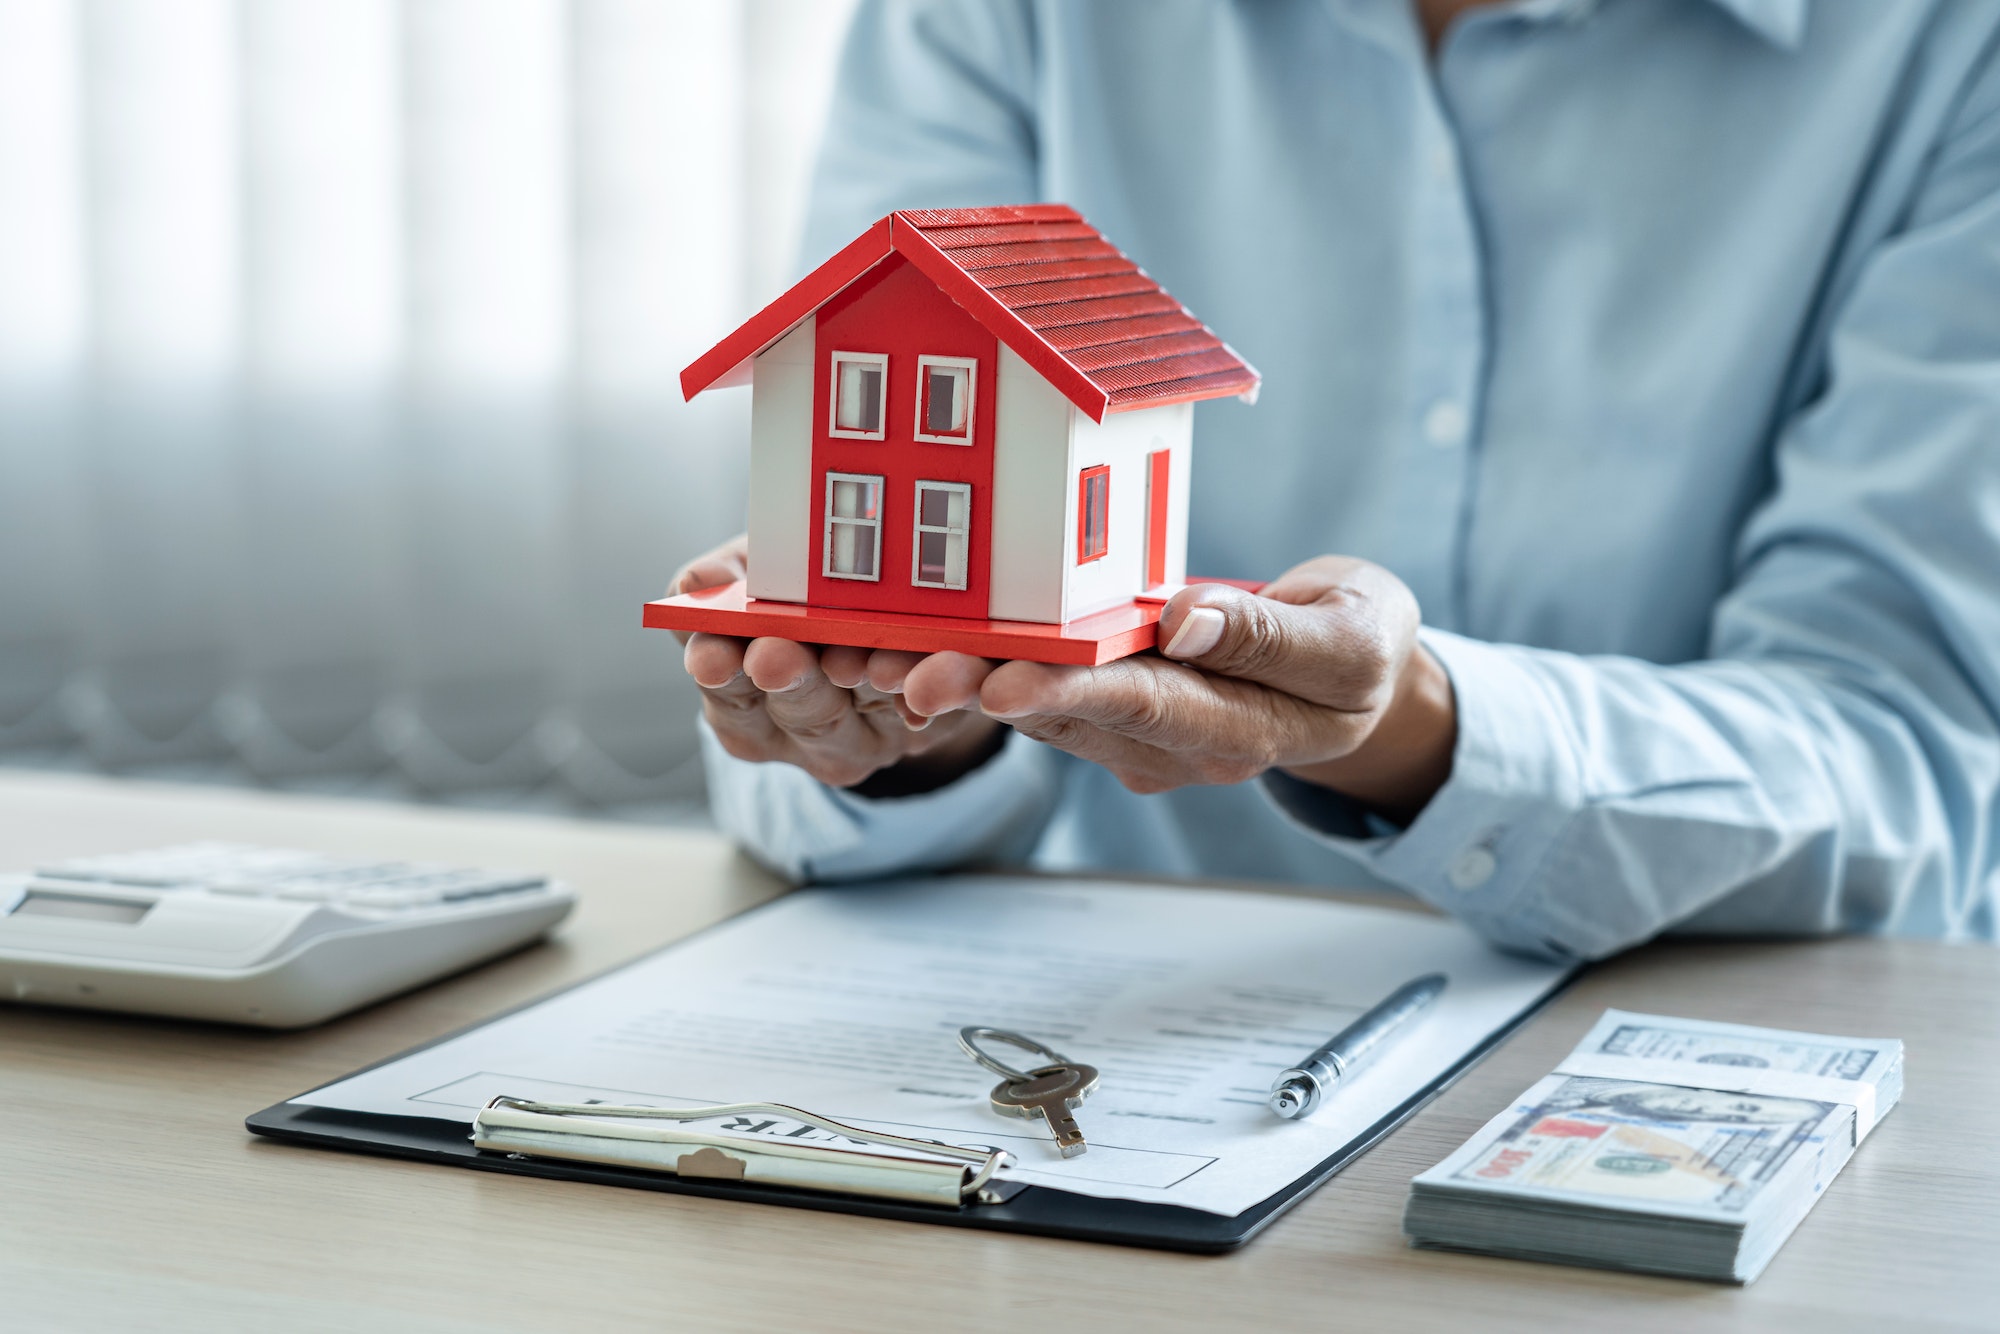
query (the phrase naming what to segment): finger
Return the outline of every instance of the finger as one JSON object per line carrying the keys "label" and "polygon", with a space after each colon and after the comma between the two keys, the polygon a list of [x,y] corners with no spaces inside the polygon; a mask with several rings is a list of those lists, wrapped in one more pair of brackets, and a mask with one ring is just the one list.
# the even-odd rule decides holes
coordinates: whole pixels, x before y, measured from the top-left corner
{"label": "finger", "polygon": [[900,695],[881,691],[865,682],[851,689],[859,715],[886,739],[902,747],[911,734],[928,728],[931,720],[914,712]]}
{"label": "finger", "polygon": [[819,667],[817,656],[810,647],[778,639],[758,639],[745,652],[745,673],[764,690],[763,709],[777,729],[785,735],[794,753],[794,761],[825,782],[841,787],[858,783],[896,756],[897,750],[888,740],[893,733],[877,727],[857,709],[855,693],[834,684]]}
{"label": "finger", "polygon": [[850,689],[860,686],[868,679],[871,651],[865,648],[843,645],[831,645],[820,649],[819,660],[820,668],[835,685]]}
{"label": "finger", "polygon": [[1091,668],[1015,662],[1002,665],[989,677],[981,692],[980,707],[986,714],[1021,725],[1020,718],[1060,716],[1181,756],[1204,777],[1189,781],[1218,782],[1235,780],[1211,776],[1226,771],[1250,775],[1302,755],[1319,756],[1349,744],[1345,715],[1255,683],[1211,674],[1151,656],[1138,656]]}
{"label": "finger", "polygon": [[684,650],[684,665],[690,676],[704,689],[715,690],[724,688],[742,676],[745,641],[736,638],[706,633],[695,633],[689,637]]}
{"label": "finger", "polygon": [[999,665],[993,660],[955,652],[942,652],[928,656],[910,670],[902,685],[902,698],[916,714],[927,717],[974,707],[978,704],[982,686]]}
{"label": "finger", "polygon": [[903,742],[903,751],[906,755],[942,758],[941,754],[956,751],[970,761],[974,753],[985,753],[996,733],[1002,730],[1002,726],[975,713],[958,712],[924,720],[923,731],[911,733]]}
{"label": "finger", "polygon": [[[1095,667],[1066,666],[1020,661],[1003,663],[986,678],[979,693],[979,708],[989,716],[1019,725],[1022,719],[1062,717],[1154,745],[1221,745],[1230,740],[1232,718],[1202,719],[1199,703],[1193,699],[1173,710],[1167,701],[1181,694],[1215,694],[1227,684],[1209,681],[1196,670],[1155,658],[1134,657]],[[1168,726],[1170,711],[1184,720],[1181,726]]]}
{"label": "finger", "polygon": [[738,535],[716,548],[699,556],[677,571],[668,588],[667,597],[726,584],[747,577],[747,535]]}
{"label": "finger", "polygon": [[888,693],[900,693],[904,687],[904,682],[910,670],[926,659],[927,655],[916,651],[877,650],[869,656],[867,668],[869,685]]}
{"label": "finger", "polygon": [[776,637],[759,637],[749,642],[744,652],[742,669],[757,687],[768,695],[782,694],[804,686],[810,678],[821,677],[818,652],[810,646]]}
{"label": "finger", "polygon": [[1175,596],[1160,621],[1161,654],[1218,675],[1256,682],[1291,695],[1343,711],[1374,712],[1386,706],[1398,670],[1414,643],[1418,619],[1414,600],[1394,577],[1381,572],[1382,578],[1362,578],[1328,589],[1310,604],[1298,605],[1220,585],[1199,586]]}
{"label": "finger", "polygon": [[855,711],[852,693],[833,684],[820,669],[819,656],[813,647],[784,639],[765,637],[752,640],[744,652],[744,676],[761,694],[762,707],[776,727],[797,742],[813,742],[839,734],[851,744],[864,733]]}
{"label": "finger", "polygon": [[1097,668],[1014,661],[1000,664],[982,680],[978,705],[989,717],[1011,721],[1038,715],[1062,715],[1099,725],[1129,722],[1153,688],[1152,683],[1139,678],[1167,672],[1192,672],[1189,668],[1153,660],[1126,659]]}
{"label": "finger", "polygon": [[1296,605],[1311,604],[1333,592],[1367,577],[1362,571],[1380,569],[1356,557],[1323,555],[1297,564],[1256,590],[1257,595]]}
{"label": "finger", "polygon": [[689,670],[702,690],[704,716],[726,750],[740,759],[766,761],[784,758],[789,746],[763,708],[764,694],[741,669],[745,643],[730,637],[705,634],[694,634],[686,652]]}
{"label": "finger", "polygon": [[[665,595],[669,597],[725,585],[734,581],[747,578],[747,535],[738,536],[682,567],[671,580]],[[671,632],[684,647],[689,644],[691,636],[687,631]]]}
{"label": "finger", "polygon": [[785,758],[786,742],[764,709],[765,694],[741,669],[744,641],[724,636],[697,634],[687,650],[691,672],[702,689],[704,717],[728,750],[739,758],[761,761]]}
{"label": "finger", "polygon": [[900,695],[892,696],[896,710],[908,730],[913,733],[924,731],[930,727],[933,721],[932,717],[919,713]]}
{"label": "finger", "polygon": [[1255,774],[1238,772],[1242,765],[1230,765],[1227,772],[1205,757],[1179,755],[1071,717],[1034,715],[1014,720],[1011,724],[1017,731],[1106,769],[1131,791],[1145,795],[1197,783],[1240,781]]}
{"label": "finger", "polygon": [[703,691],[703,714],[715,736],[726,751],[737,758],[757,762],[787,759],[791,753],[791,742],[772,722],[763,706],[763,695],[751,687],[747,694],[732,694],[726,691]]}

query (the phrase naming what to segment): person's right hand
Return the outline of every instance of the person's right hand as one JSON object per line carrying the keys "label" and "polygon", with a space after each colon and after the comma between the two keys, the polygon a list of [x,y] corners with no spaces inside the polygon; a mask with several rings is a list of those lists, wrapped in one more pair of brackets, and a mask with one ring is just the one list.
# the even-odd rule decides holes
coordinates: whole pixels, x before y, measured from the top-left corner
{"label": "person's right hand", "polygon": [[[685,666],[702,691],[704,715],[723,747],[737,759],[789,762],[833,787],[856,787],[879,774],[894,779],[882,794],[921,792],[947,783],[983,762],[997,748],[1002,726],[977,711],[979,688],[996,663],[958,653],[925,654],[840,646],[819,647],[777,638],[742,639],[705,633],[678,634],[685,647]],[[677,573],[668,595],[697,591],[746,577],[748,540],[740,535],[691,562]]]}

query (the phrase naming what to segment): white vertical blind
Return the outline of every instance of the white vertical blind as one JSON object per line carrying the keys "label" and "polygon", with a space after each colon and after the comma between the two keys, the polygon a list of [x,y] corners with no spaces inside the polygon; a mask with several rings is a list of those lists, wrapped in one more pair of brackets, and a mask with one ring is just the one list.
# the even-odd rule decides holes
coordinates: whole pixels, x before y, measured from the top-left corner
{"label": "white vertical blind", "polygon": [[[718,496],[737,506],[744,492],[746,406],[723,395],[680,403],[677,372],[750,311],[745,223],[748,181],[773,167],[749,155],[744,130],[749,65],[773,58],[748,45],[748,18],[761,6],[662,5],[651,0],[589,0],[575,9],[575,274],[573,314],[577,360],[573,459],[565,520],[577,559],[567,566],[558,692],[567,707],[544,723],[543,746],[574,789],[607,795],[631,791],[629,776],[674,762],[693,778],[692,707],[659,708],[659,681],[679,677],[672,637],[644,631],[643,654],[621,650],[634,637],[630,571],[653,573],[640,597],[657,595],[681,558],[739,529],[742,511],[708,504]],[[656,52],[680,52],[688,68],[681,77],[660,78]],[[808,140],[815,117],[794,119],[792,137]],[[675,422],[677,447],[661,449],[662,423]],[[689,312],[733,312],[706,326]],[[631,728],[632,718],[648,718],[646,731]]]}
{"label": "white vertical blind", "polygon": [[222,700],[224,733],[252,773],[276,778],[299,772],[378,769],[387,762],[375,724],[395,675],[401,479],[406,465],[398,406],[404,339],[401,45],[398,12],[391,0],[291,0],[241,9],[244,341],[243,420],[237,490],[243,552],[259,557],[246,570],[234,681]]}
{"label": "white vertical blind", "polygon": [[409,502],[403,533],[410,561],[399,635],[408,646],[390,741],[406,771],[423,787],[524,783],[545,766],[534,730],[555,704],[551,689],[557,642],[559,527],[567,471],[563,391],[570,374],[567,111],[569,96],[562,9],[552,0],[436,0],[407,7],[404,16],[408,284]]}
{"label": "white vertical blind", "polygon": [[57,743],[75,734],[57,701],[77,669],[84,597],[81,397],[88,325],[84,245],[80,101],[75,58],[79,40],[75,12],[64,0],[0,0],[0,249],[0,590],[0,632],[6,647],[0,678],[0,745]]}
{"label": "white vertical blind", "polygon": [[117,764],[218,747],[215,704],[229,684],[233,604],[243,566],[232,558],[235,427],[233,390],[239,365],[239,209],[237,67],[233,10],[224,0],[99,0],[78,10],[88,307],[87,535],[89,560],[83,591],[84,655],[70,703],[85,742],[101,760]]}
{"label": "white vertical blind", "polygon": [[114,768],[160,760],[224,761],[270,782],[312,774],[390,772],[420,791],[549,785],[588,803],[642,800],[692,788],[692,701],[670,636],[639,629],[639,608],[682,559],[740,525],[748,401],[738,394],[680,403],[675,372],[795,273],[799,210],[847,4],[779,0],[0,0],[0,521],[0,748],[69,745]]}

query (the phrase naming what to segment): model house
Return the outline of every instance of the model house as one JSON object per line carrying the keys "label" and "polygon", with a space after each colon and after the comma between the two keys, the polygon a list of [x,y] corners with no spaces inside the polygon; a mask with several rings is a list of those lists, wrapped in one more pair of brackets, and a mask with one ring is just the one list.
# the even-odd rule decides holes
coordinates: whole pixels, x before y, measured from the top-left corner
{"label": "model house", "polygon": [[[942,648],[944,626],[910,618],[951,618],[953,633],[978,633],[964,622],[993,622],[977,650],[996,656],[1044,656],[996,643],[1028,624],[1064,628],[1119,612],[1076,633],[1091,640],[1148,629],[1164,593],[1184,581],[1193,403],[1210,397],[1255,397],[1257,373],[1069,207],[1039,206],[892,213],[684,371],[684,394],[747,381],[753,386],[748,581],[735,603],[713,596],[652,603],[646,623],[738,633],[782,633],[811,641]],[[789,615],[798,623],[785,630],[716,623],[719,613]]]}

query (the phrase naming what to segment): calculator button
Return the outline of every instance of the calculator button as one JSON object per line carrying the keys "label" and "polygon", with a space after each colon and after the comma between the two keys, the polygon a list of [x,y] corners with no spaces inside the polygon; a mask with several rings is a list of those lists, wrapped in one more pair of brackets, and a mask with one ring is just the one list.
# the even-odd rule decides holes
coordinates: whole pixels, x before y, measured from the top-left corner
{"label": "calculator button", "polygon": [[531,882],[489,882],[474,886],[469,886],[447,892],[442,896],[446,901],[461,902],[532,890],[540,887],[541,881]]}
{"label": "calculator button", "polygon": [[418,889],[368,889],[345,896],[339,901],[344,906],[382,911],[403,911],[437,904],[440,900],[434,892]]}
{"label": "calculator button", "polygon": [[493,896],[542,889],[548,882],[545,876],[418,861],[383,860],[207,841],[148,851],[78,859],[43,868],[59,882],[113,884],[169,890],[204,888],[216,895],[350,906],[367,911],[397,912],[486,899]]}
{"label": "calculator button", "polygon": [[43,873],[54,878],[161,888],[181,888],[220,879],[250,881],[297,873],[328,862],[324,855],[216,842],[188,844],[151,851],[77,859],[42,868]]}
{"label": "calculator button", "polygon": [[387,872],[356,888],[391,890],[433,890],[453,880],[457,873],[433,870],[418,870],[411,868],[389,868]]}

